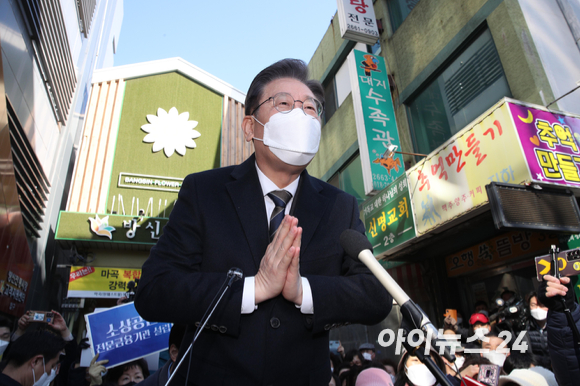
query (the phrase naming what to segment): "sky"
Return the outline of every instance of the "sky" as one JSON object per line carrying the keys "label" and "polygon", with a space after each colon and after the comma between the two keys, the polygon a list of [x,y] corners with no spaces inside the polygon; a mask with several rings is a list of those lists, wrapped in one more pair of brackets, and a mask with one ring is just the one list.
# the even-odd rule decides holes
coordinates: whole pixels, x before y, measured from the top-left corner
{"label": "sky", "polygon": [[323,37],[337,9],[336,0],[296,0],[292,1],[228,0],[217,1],[181,0],[124,0],[123,22],[114,60],[115,66],[176,57],[180,57],[226,82],[245,94],[255,75],[270,64],[287,57],[301,59],[308,63]]}

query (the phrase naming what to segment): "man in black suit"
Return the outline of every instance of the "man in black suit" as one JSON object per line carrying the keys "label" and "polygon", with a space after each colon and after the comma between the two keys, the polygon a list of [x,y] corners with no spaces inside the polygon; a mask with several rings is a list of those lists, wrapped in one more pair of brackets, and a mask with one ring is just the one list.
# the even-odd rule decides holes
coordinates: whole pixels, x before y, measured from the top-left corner
{"label": "man in black suit", "polygon": [[[330,379],[328,333],[331,328],[350,323],[376,324],[386,317],[391,308],[392,298],[365,266],[347,256],[337,240],[345,228],[364,232],[356,199],[342,191],[308,175],[305,169],[318,149],[324,90],[318,81],[308,80],[308,68],[301,60],[284,59],[259,73],[248,90],[242,127],[246,141],[254,141],[255,153],[241,165],[217,169],[190,175],[185,179],[163,235],[145,263],[135,302],[138,311],[146,320],[172,322],[190,325],[180,351],[182,356],[192,339],[195,327],[221,286],[230,267],[240,267],[246,278],[235,283],[224,297],[192,350],[189,385],[327,385]],[[176,385],[184,385],[188,366],[187,359],[176,375]]]}

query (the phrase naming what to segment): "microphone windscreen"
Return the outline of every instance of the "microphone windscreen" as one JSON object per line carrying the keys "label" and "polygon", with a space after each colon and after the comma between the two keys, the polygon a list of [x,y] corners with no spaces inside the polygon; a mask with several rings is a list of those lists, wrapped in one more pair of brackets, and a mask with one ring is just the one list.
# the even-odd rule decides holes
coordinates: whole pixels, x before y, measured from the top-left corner
{"label": "microphone windscreen", "polygon": [[360,252],[366,249],[372,251],[372,246],[371,244],[365,235],[352,229],[348,229],[343,231],[340,237],[340,244],[345,251],[350,256],[354,258],[358,258]]}

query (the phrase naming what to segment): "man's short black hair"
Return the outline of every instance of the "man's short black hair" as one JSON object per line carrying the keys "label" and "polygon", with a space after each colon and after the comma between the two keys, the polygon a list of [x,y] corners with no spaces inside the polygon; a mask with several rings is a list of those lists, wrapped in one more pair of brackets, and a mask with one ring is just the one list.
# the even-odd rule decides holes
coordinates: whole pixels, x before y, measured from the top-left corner
{"label": "man's short black hair", "polygon": [[19,367],[35,356],[39,355],[43,355],[45,363],[60,355],[64,348],[66,343],[61,337],[47,331],[40,331],[38,330],[25,333],[13,342],[5,357],[6,363],[10,363],[15,367]]}
{"label": "man's short black hair", "polygon": [[517,350],[512,350],[509,356],[507,356],[503,366],[503,368],[508,374],[515,369],[530,369],[531,365],[538,366],[539,362],[533,353],[529,351],[522,352]]}
{"label": "man's short black hair", "polygon": [[13,323],[7,318],[3,316],[0,316],[0,327],[5,327],[9,329],[10,330],[12,330]]}
{"label": "man's short black hair", "polygon": [[170,332],[169,338],[168,347],[171,347],[172,344],[176,346],[177,349],[179,350],[184,336],[186,331],[187,326],[186,325],[174,324]]}
{"label": "man's short black hair", "polygon": [[297,59],[283,59],[271,65],[260,72],[253,80],[248,91],[245,101],[245,114],[249,116],[261,102],[263,91],[267,84],[275,80],[285,78],[290,78],[295,79],[305,84],[312,92],[315,98],[324,105],[324,93],[322,85],[317,80],[309,79],[308,68],[304,61]]}
{"label": "man's short black hair", "polygon": [[488,306],[487,302],[486,302],[482,300],[478,300],[480,301],[476,301],[474,305],[474,309],[481,305],[484,305],[486,308],[487,310]]}

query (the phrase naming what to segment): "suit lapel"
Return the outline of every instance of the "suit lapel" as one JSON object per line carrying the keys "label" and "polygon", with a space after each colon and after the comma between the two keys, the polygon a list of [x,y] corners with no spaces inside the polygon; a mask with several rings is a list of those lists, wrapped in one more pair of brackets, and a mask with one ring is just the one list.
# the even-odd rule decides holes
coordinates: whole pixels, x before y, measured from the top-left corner
{"label": "suit lapel", "polygon": [[253,154],[249,159],[235,168],[231,175],[235,180],[225,185],[235,206],[237,214],[243,229],[255,263],[256,270],[259,268],[260,262],[269,242],[267,216],[262,191],[255,166],[255,158]]}
{"label": "suit lapel", "polygon": [[320,222],[328,204],[328,199],[319,193],[323,189],[317,180],[311,177],[305,170],[301,175],[299,187],[297,191],[297,198],[293,203],[291,214],[298,218],[299,224],[303,229],[301,245],[301,255],[303,256],[317,228],[321,226]]}

